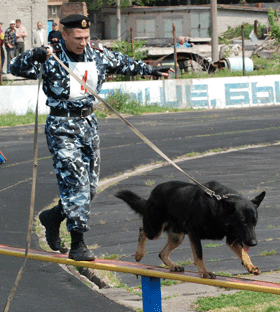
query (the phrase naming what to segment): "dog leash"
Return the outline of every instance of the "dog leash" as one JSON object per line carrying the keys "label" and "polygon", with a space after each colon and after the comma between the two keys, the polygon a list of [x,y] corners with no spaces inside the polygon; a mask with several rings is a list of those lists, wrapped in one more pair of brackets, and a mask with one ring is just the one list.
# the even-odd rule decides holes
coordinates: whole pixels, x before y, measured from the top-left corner
{"label": "dog leash", "polygon": [[229,197],[226,195],[218,195],[213,191],[202,184],[193,178],[182,169],[173,161],[165,154],[153,143],[146,137],[137,129],[123,117],[113,108],[104,100],[89,86],[81,79],[66,66],[54,53],[50,53],[58,63],[75,79],[86,89],[95,97],[101,102],[103,103],[106,108],[114,114],[126,125],[143,141],[149,146],[157,153],[169,163],[177,169],[184,174],[192,181],[201,187],[210,197],[214,197],[218,200]]}
{"label": "dog leash", "polygon": [[19,271],[15,281],[8,298],[3,312],[8,312],[9,310],[10,304],[13,299],[15,293],[18,285],[21,278],[27,262],[29,249],[30,249],[32,229],[33,223],[34,214],[35,196],[36,181],[37,173],[38,151],[38,109],[40,85],[42,80],[43,65],[41,65],[38,84],[38,90],[36,106],[35,118],[34,137],[33,160],[33,166],[32,187],[31,191],[30,210],[27,235],[24,261]]}

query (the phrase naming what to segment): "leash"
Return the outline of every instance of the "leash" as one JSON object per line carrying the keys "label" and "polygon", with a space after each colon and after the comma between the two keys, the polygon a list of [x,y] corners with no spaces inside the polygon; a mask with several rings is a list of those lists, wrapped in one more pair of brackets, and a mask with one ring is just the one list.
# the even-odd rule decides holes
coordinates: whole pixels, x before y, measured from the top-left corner
{"label": "leash", "polygon": [[51,54],[58,63],[74,78],[86,89],[95,97],[101,102],[103,103],[106,108],[114,114],[126,125],[143,141],[149,146],[157,153],[169,163],[175,167],[177,169],[184,174],[192,181],[201,187],[210,197],[214,197],[218,200],[220,200],[224,198],[227,198],[227,195],[218,195],[213,191],[194,179],[189,175],[165,154],[155,145],[138,130],[123,117],[113,108],[104,100],[89,86],[74,73],[53,53],[51,53]]}
{"label": "leash", "polygon": [[35,118],[34,138],[33,157],[33,165],[32,186],[31,193],[30,208],[30,212],[28,226],[25,254],[24,261],[19,271],[11,291],[8,298],[3,312],[8,312],[9,310],[10,304],[13,298],[25,267],[27,262],[28,256],[29,251],[31,243],[31,238],[33,222],[34,215],[35,195],[36,183],[38,159],[38,113],[39,95],[40,87],[42,79],[43,65],[41,65],[38,84],[38,90],[36,107]]}

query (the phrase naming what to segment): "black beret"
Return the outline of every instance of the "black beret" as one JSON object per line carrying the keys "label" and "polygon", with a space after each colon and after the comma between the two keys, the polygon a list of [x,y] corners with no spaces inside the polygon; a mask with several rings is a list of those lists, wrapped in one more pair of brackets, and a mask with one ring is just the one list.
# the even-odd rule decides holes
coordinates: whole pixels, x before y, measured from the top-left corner
{"label": "black beret", "polygon": [[60,23],[64,25],[64,27],[69,28],[73,28],[86,29],[90,27],[91,23],[89,18],[83,15],[77,14],[73,14],[61,19]]}

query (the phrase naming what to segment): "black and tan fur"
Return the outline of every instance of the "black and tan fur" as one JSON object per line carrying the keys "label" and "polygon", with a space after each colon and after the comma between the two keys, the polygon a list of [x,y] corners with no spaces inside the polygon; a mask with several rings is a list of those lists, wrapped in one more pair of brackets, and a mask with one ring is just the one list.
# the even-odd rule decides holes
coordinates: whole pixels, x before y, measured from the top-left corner
{"label": "black and tan fur", "polygon": [[201,277],[208,278],[215,278],[215,274],[211,272],[206,268],[203,257],[201,239],[221,240],[226,236],[226,241],[230,248],[240,259],[245,268],[251,273],[256,275],[260,274],[259,268],[253,265],[248,254],[245,250],[249,247],[257,245],[255,231],[255,227],[257,223],[258,213],[257,209],[264,198],[266,192],[263,192],[252,200],[246,199],[235,191],[224,186],[214,181],[206,183],[205,186],[219,195],[224,195],[229,194],[228,198],[218,201],[215,197],[211,197],[203,191],[201,187],[188,183],[176,181],[170,181],[159,185],[152,191],[150,197],[146,200],[128,190],[119,191],[115,196],[123,200],[137,213],[143,218],[143,226],[140,231],[138,246],[135,256],[136,261],[140,261],[145,256],[145,242],[147,238],[151,240],[157,239],[164,230],[168,236],[167,243],[159,255],[162,261],[169,267],[171,271],[184,271],[183,267],[172,262],[169,257],[171,252],[181,244],[186,233],[188,235],[192,251],[195,264]]}

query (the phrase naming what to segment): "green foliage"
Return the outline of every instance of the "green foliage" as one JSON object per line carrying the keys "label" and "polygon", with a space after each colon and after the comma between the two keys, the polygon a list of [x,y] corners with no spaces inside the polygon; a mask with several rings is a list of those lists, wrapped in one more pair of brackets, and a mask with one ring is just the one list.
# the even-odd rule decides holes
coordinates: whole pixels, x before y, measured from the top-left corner
{"label": "green foliage", "polygon": [[124,106],[128,104],[133,106],[137,103],[133,103],[136,101],[131,100],[129,95],[124,93],[120,90],[115,90],[117,91],[110,91],[106,99],[107,103],[116,110],[120,112],[121,111],[123,110]]}
{"label": "green foliage", "polygon": [[[222,36],[219,37],[219,43],[223,44],[229,43],[230,40],[234,38],[236,38],[242,36],[242,31],[241,24],[240,26],[233,28],[229,26],[228,25],[228,30],[223,33]],[[247,23],[244,24],[244,37],[245,39],[249,39],[249,36],[251,32],[254,28],[254,25],[251,25]],[[259,24],[258,27],[258,36],[260,36],[263,34],[261,33],[263,28],[266,28],[266,26]]]}
{"label": "green foliage", "polygon": [[[138,51],[138,49],[142,48],[142,47],[146,41],[137,40],[133,40],[133,46],[132,48],[132,43],[130,43],[126,41],[114,41],[112,44],[112,50],[115,51],[121,52],[123,54],[133,58],[137,60],[141,60],[141,59],[145,58],[146,54],[147,54],[148,50],[142,51]],[[113,79],[113,81],[129,81],[131,77],[129,76],[120,75],[116,75],[116,78]],[[142,78],[140,76],[136,76],[136,80],[138,80]]]}
{"label": "green foliage", "polygon": [[273,26],[274,25],[277,20],[278,22],[278,15],[277,11],[272,9],[273,8],[270,8],[268,14],[268,19],[271,26]]}
{"label": "green foliage", "polygon": [[[120,113],[127,114],[138,115],[144,113],[167,112],[165,111],[174,112],[182,111],[182,109],[174,108],[170,107],[160,106],[155,103],[148,105],[142,105],[136,100],[132,98],[132,96],[119,90],[114,90],[109,93],[106,99],[107,103]],[[109,111],[106,110],[105,113],[109,115]],[[187,110],[189,109],[184,109]]]}
{"label": "green foliage", "polygon": [[138,51],[139,48],[143,48],[141,47],[147,42],[145,41],[137,40],[133,40],[133,46],[132,48],[132,43],[130,43],[126,41],[114,41],[112,44],[112,50],[114,51],[118,51],[124,54],[134,58],[138,60],[144,59],[146,55],[148,50],[142,51]]}
{"label": "green foliage", "polygon": [[274,10],[270,8],[268,14],[269,24],[270,22],[271,28],[271,35],[279,44],[280,40],[280,27],[278,23],[277,24],[279,17],[278,19],[278,15],[277,11]]}

